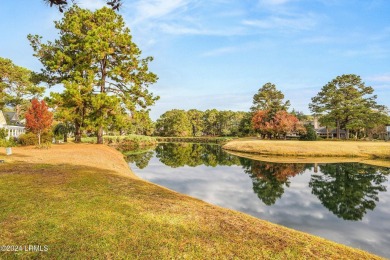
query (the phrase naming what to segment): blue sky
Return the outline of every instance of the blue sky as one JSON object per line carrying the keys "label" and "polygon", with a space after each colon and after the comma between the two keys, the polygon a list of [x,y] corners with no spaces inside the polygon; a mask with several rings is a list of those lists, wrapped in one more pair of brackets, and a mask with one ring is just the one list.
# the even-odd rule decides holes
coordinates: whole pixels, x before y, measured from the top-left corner
{"label": "blue sky", "polygon": [[[310,99],[318,93],[323,85],[339,75],[352,73],[360,75],[365,83],[374,87],[379,103],[390,107],[390,1],[385,0],[184,0],[124,0],[124,5],[120,11],[132,32],[134,40],[143,51],[143,56],[153,56],[155,59],[149,68],[160,77],[158,82],[150,89],[161,98],[151,110],[152,119],[156,119],[162,113],[173,108],[186,109],[197,108],[202,110],[213,108],[224,110],[247,111],[251,105],[252,97],[262,85],[268,82],[274,83],[291,102],[291,107],[309,114],[308,105]],[[37,71],[41,68],[39,61],[34,57],[26,37],[28,33],[42,35],[46,41],[58,37],[52,21],[60,19],[62,15],[54,8],[50,8],[40,0],[30,0],[8,1],[0,1],[0,56],[12,59],[17,64]],[[103,6],[105,1],[77,0],[81,7],[95,9]]]}

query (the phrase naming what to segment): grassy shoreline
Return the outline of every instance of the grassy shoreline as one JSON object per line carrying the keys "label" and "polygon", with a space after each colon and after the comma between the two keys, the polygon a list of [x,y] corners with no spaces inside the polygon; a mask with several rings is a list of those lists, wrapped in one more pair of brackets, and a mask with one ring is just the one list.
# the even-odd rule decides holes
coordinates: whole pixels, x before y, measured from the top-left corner
{"label": "grassy shoreline", "polygon": [[374,160],[378,159],[384,161],[390,160],[390,142],[368,142],[346,141],[291,141],[269,140],[249,140],[243,139],[229,142],[223,146],[224,149],[235,152],[247,153],[268,156],[301,157],[308,157],[313,158],[317,157],[346,158],[350,158],[365,160]]}
{"label": "grassy shoreline", "polygon": [[97,258],[115,259],[120,258],[162,259],[180,258],[213,259],[217,258],[274,259],[298,258],[303,259],[382,259],[374,255],[301,232],[280,226],[234,211],[211,205],[199,200],[169,190],[139,179],[132,173],[120,153],[112,148],[102,145],[80,144],[53,145],[49,150],[17,147],[13,148],[14,155],[7,157],[1,150],[0,159],[4,159],[5,163],[0,165],[0,192],[7,195],[0,198],[0,228],[0,245],[48,245],[48,252],[0,252],[0,258],[38,258],[42,259]]}

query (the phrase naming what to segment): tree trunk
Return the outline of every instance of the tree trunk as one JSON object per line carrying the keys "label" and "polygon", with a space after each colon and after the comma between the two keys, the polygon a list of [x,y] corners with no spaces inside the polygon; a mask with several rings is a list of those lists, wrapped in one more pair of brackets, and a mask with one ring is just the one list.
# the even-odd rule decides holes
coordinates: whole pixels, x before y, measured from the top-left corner
{"label": "tree trunk", "polygon": [[346,129],[346,135],[345,139],[349,139],[349,129]]}
{"label": "tree trunk", "polygon": [[66,142],[67,144],[67,138],[68,134],[66,133],[65,132],[63,140],[65,144]]}
{"label": "tree trunk", "polygon": [[103,144],[103,128],[104,127],[100,126],[97,132],[97,144]]}
{"label": "tree trunk", "polygon": [[38,144],[40,147],[41,143],[41,134],[39,131],[37,135],[38,137]]}
{"label": "tree trunk", "polygon": [[75,122],[75,141],[76,143],[80,143],[81,141],[81,133],[80,124],[77,119]]}
{"label": "tree trunk", "polygon": [[338,119],[336,122],[336,135],[337,139],[340,139],[340,122]]}

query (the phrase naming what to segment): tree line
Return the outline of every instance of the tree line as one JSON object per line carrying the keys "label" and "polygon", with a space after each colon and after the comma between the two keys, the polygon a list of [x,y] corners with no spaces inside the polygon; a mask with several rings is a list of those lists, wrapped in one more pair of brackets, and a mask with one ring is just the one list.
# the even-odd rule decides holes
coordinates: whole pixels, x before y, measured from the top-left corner
{"label": "tree line", "polygon": [[[152,57],[142,57],[142,52],[133,41],[130,31],[125,25],[124,19],[111,8],[105,7],[93,12],[74,5],[64,11],[63,19],[54,23],[59,35],[54,41],[44,42],[41,36],[29,34],[28,38],[36,56],[43,65],[43,69],[39,74],[16,65],[10,59],[0,58],[0,110],[14,109],[21,118],[27,112],[33,99],[41,99],[45,90],[41,85],[45,83],[49,86],[60,85],[64,87],[63,92],[52,92],[45,100],[44,108],[47,103],[54,115],[55,133],[64,135],[64,140],[70,134],[74,135],[76,142],[80,142],[82,134],[97,136],[97,143],[103,143],[103,134],[116,134],[120,135],[132,133],[146,135],[173,136],[240,136],[257,135],[263,138],[279,138],[284,139],[289,136],[298,136],[307,140],[316,139],[315,131],[309,123],[312,118],[290,109],[290,102],[284,98],[284,94],[271,83],[266,83],[254,94],[251,108],[247,111],[237,111],[210,109],[203,111],[196,109],[185,110],[173,109],[164,113],[155,123],[150,119],[149,108],[160,98],[149,91],[149,87],[158,80],[158,76],[149,70],[149,64],[153,61]],[[326,129],[336,129],[337,137],[341,138],[341,131],[346,131],[346,138],[353,136],[357,138],[384,132],[385,125],[390,123],[387,107],[377,104],[373,87],[365,85],[357,74],[340,75],[322,87],[309,105],[310,111]],[[61,6],[61,1],[49,1],[54,5]]]}
{"label": "tree line", "polygon": [[184,110],[174,109],[168,111],[161,115],[159,119],[157,119],[155,127],[155,135],[164,136],[237,136],[244,135],[245,127],[244,122],[248,114],[247,112],[219,111],[216,109],[209,109],[205,111],[201,111],[196,109]]}

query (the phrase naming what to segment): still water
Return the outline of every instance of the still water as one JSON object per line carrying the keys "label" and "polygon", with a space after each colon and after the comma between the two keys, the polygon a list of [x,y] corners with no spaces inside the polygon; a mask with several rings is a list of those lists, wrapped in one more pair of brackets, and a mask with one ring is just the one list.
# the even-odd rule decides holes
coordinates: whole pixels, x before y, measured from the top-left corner
{"label": "still water", "polygon": [[390,183],[389,178],[390,168],[377,167],[358,163],[306,164],[280,163],[274,163],[252,160],[231,155],[223,151],[220,146],[182,143],[159,144],[155,151],[127,156],[131,168],[141,178],[216,205],[240,211],[265,220],[332,240],[344,244],[390,258],[390,195],[387,191]]}

